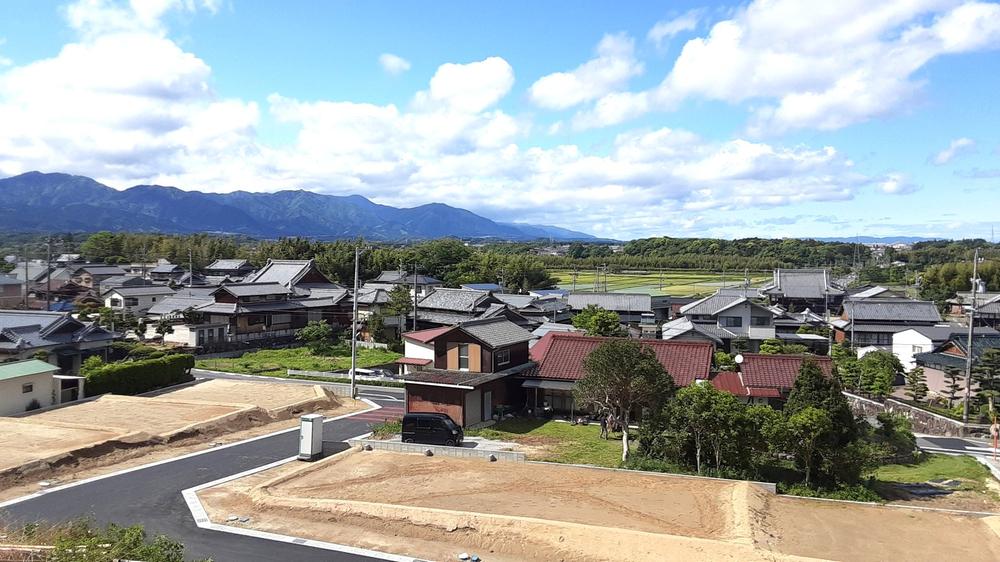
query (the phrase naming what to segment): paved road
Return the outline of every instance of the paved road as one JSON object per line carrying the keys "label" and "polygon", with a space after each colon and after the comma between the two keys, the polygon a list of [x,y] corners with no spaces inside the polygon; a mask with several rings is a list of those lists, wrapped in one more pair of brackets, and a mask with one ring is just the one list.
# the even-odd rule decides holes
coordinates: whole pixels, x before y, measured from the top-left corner
{"label": "paved road", "polygon": [[[168,535],[184,542],[188,558],[213,558],[216,562],[315,561],[331,562],[373,560],[365,557],[201,529],[196,526],[181,495],[182,490],[296,455],[299,439],[296,430],[270,437],[53,492],[7,507],[3,511],[15,521],[61,521],[90,515],[97,523],[143,524],[150,533]],[[379,421],[388,415],[400,415],[402,403],[395,398],[387,399],[375,399],[386,409],[326,423],[324,429],[324,440],[330,442],[325,449],[328,454],[346,449],[344,440],[367,432],[369,422]]]}
{"label": "paved road", "polygon": [[992,456],[992,448],[990,443],[986,440],[969,438],[947,437],[934,436],[917,434],[917,444],[921,449],[932,452],[937,452],[963,454],[978,456]]}
{"label": "paved road", "polygon": [[[252,381],[257,381],[281,384],[312,385],[319,384],[325,386],[348,388],[350,384],[340,383],[329,383],[310,380],[292,379],[232,373],[199,369],[192,369],[192,374],[199,379],[218,379]],[[371,397],[375,399],[384,398],[395,398],[402,400],[405,392],[402,388],[367,385],[360,381],[357,386],[361,397]]]}

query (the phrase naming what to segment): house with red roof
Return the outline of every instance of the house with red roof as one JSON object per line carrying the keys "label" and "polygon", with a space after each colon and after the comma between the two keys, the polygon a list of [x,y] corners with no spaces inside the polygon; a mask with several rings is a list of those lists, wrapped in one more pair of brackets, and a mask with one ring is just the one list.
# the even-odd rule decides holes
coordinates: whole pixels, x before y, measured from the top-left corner
{"label": "house with red roof", "polygon": [[[577,381],[585,376],[583,360],[596,348],[612,338],[588,336],[571,332],[548,332],[530,350],[531,359],[539,366],[520,375],[525,393],[526,408],[536,411],[549,409],[553,412],[571,414],[580,409],[574,404],[572,391]],[[709,380],[714,346],[709,342],[651,340],[643,339],[639,342],[650,348],[678,386],[686,386],[697,380]]]}
{"label": "house with red roof", "polygon": [[726,371],[713,374],[709,380],[715,388],[729,392],[749,403],[777,406],[783,403],[786,399],[797,378],[803,362],[807,360],[815,361],[825,376],[833,376],[833,362],[828,356],[802,355],[780,355],[744,354],[738,357],[738,371]]}

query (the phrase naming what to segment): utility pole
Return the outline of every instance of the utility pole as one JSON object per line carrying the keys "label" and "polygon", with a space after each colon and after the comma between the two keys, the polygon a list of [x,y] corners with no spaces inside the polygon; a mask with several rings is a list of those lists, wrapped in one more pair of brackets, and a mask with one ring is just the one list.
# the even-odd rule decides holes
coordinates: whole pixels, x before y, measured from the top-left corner
{"label": "utility pole", "polygon": [[417,317],[418,313],[418,306],[417,283],[417,270],[418,264],[414,261],[413,268],[414,275],[413,282],[413,313],[412,330],[416,331],[418,321]]}
{"label": "utility pole", "polygon": [[979,249],[977,248],[974,254],[973,266],[971,304],[969,314],[969,321],[967,342],[965,375],[966,379],[965,399],[963,410],[963,423],[968,423],[971,395],[974,327],[974,321],[977,304],[977,299],[978,279],[977,272],[979,257]]}
{"label": "utility pole", "polygon": [[28,308],[28,250],[26,243],[22,248],[23,257],[24,261],[24,271],[23,308],[26,309]]}
{"label": "utility pole", "polygon": [[190,247],[189,250],[189,284],[190,286],[190,281],[193,280],[193,251]]}
{"label": "utility pole", "polygon": [[351,341],[351,370],[350,385],[352,398],[357,398],[356,376],[357,360],[358,299],[359,285],[359,267],[360,249],[357,245],[355,249],[354,280],[352,324]]}
{"label": "utility pole", "polygon": [[52,254],[51,250],[52,240],[50,235],[46,241],[47,252],[46,271],[46,311],[51,311],[51,285],[52,263]]}

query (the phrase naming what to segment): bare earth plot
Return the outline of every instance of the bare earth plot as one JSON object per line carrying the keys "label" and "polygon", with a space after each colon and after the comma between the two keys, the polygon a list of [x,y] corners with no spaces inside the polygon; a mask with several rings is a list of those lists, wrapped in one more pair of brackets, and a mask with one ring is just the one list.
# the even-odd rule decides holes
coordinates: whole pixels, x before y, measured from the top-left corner
{"label": "bare earth plot", "polygon": [[201,491],[199,495],[213,521],[224,524],[233,515],[250,517],[246,527],[435,560],[453,559],[460,552],[476,553],[488,561],[541,560],[704,561],[883,560],[887,559],[989,561],[1000,560],[1000,537],[989,525],[999,526],[996,518],[982,518],[776,497],[751,483],[532,463],[511,463],[353,450],[313,464],[293,463]]}
{"label": "bare earth plot", "polygon": [[352,400],[345,404],[318,386],[290,385],[213,380],[162,392],[154,396],[129,396],[105,395],[93,400],[15,417],[0,417],[0,488],[16,485],[28,478],[38,479],[58,471],[106,459],[121,460],[122,451],[129,451],[134,457],[155,446],[189,445],[197,441],[207,441],[218,436],[293,417],[303,412],[343,408],[345,413],[357,409]]}

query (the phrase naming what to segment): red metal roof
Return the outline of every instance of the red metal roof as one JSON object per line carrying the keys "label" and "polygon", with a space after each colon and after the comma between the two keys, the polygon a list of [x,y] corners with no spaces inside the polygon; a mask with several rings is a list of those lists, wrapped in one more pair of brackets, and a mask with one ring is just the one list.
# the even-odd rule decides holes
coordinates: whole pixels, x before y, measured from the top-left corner
{"label": "red metal roof", "polygon": [[779,389],[775,388],[764,388],[752,387],[747,389],[749,396],[753,397],[774,398],[780,398],[781,396]]}
{"label": "red metal roof", "polygon": [[395,363],[405,365],[424,366],[432,363],[432,359],[418,358],[403,357],[396,360]]}
{"label": "red metal roof", "polygon": [[743,383],[738,372],[725,371],[714,374],[710,380],[711,384],[717,389],[723,391],[742,397],[748,395],[747,389]]}
{"label": "red metal roof", "polygon": [[[537,374],[533,375],[539,378],[562,380],[579,380],[584,376],[583,361],[586,356],[601,344],[613,338],[588,336],[569,332],[549,332],[533,346],[530,353],[532,360],[540,364]],[[689,342],[654,340],[637,340],[651,349],[678,386],[685,386],[697,379],[708,379],[714,346],[708,342]]]}
{"label": "red metal roof", "polygon": [[807,359],[814,361],[825,375],[832,376],[832,361],[829,357],[808,355],[777,355],[743,354],[743,361],[740,366],[743,382],[748,388],[755,387],[780,388],[791,388],[796,380],[803,361]]}
{"label": "red metal roof", "polygon": [[445,333],[453,329],[453,326],[445,326],[441,327],[403,333],[401,337],[422,343],[428,343],[440,335]]}

